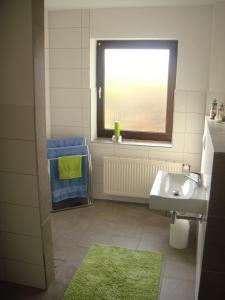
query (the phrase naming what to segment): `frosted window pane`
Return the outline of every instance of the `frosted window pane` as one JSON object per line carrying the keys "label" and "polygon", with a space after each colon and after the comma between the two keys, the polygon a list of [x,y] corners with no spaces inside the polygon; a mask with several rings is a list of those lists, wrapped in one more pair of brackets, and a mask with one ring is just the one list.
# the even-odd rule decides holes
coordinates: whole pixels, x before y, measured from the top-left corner
{"label": "frosted window pane", "polygon": [[169,49],[105,49],[105,129],[114,129],[114,120],[120,120],[121,124],[121,130],[134,131],[138,131],[157,132],[164,133],[166,129],[167,92],[169,61]]}

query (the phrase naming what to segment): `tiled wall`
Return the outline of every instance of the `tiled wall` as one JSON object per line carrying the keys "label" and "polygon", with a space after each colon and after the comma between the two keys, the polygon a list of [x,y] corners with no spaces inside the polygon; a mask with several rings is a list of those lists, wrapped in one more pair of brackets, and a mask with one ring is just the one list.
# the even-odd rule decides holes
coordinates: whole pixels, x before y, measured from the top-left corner
{"label": "tiled wall", "polygon": [[[103,9],[63,11],[50,11],[49,16],[50,62],[50,69],[52,136],[67,136],[75,134],[85,134],[90,141],[90,135],[93,136],[96,119],[95,77],[91,74],[95,74],[95,58],[92,46],[94,39],[115,38],[161,38],[178,39],[179,44],[178,51],[177,82],[176,86],[174,110],[174,123],[172,148],[139,146],[133,145],[114,145],[110,143],[89,142],[93,161],[93,178],[94,184],[93,188],[94,198],[108,198],[103,193],[103,155],[110,155],[151,158],[179,161],[190,164],[193,171],[199,171],[200,167],[206,98],[208,87],[210,44],[210,38],[212,7],[204,7],[176,8],[137,8]],[[90,109],[89,81],[88,76],[90,55],[91,57],[90,69],[91,79],[90,84],[92,96]],[[89,45],[89,31],[90,29],[91,49]]]}
{"label": "tiled wall", "polygon": [[[44,76],[36,76],[39,67],[43,73],[44,59],[40,60],[41,52],[39,52],[38,68],[34,58],[36,51],[36,30],[41,30],[34,21],[43,17],[35,14],[43,8],[43,1],[36,1],[32,8],[32,0],[18,1],[5,1],[1,16],[1,51],[0,112],[0,231],[0,279],[41,288],[46,288],[45,264],[50,264],[51,252],[44,251],[43,239],[50,227],[47,228],[49,210],[46,206],[48,189],[48,184],[42,185],[42,177],[46,181],[47,167],[46,156],[40,151],[40,145],[45,145],[46,141],[45,130],[45,118],[44,83],[40,82]],[[32,21],[32,9],[36,10]],[[51,235],[47,236],[51,245]],[[44,44],[39,44],[42,49]],[[40,172],[41,163],[43,166]]]}
{"label": "tiled wall", "polygon": [[90,136],[90,98],[89,75],[89,10],[73,10],[71,11],[61,11],[49,12],[49,38],[50,78],[51,108],[51,129],[53,137],[77,135],[85,135],[89,140]]}
{"label": "tiled wall", "polygon": [[225,171],[224,167],[225,163],[225,155],[224,151],[225,147],[224,139],[225,135],[224,125],[218,124],[214,124],[214,121],[208,120],[207,119],[205,129],[205,148],[203,153],[202,170],[207,180],[206,183],[208,197],[208,202],[206,216],[203,223],[199,224],[199,228],[198,241],[205,241],[201,244],[199,243],[199,248],[197,260],[197,267],[199,264],[200,279],[200,283],[198,297],[195,298],[200,300],[223,299],[225,295],[225,291],[224,287],[225,281],[225,261],[224,257],[225,245],[225,238],[219,233],[222,232],[225,227],[225,203],[224,205],[225,190],[224,183]]}
{"label": "tiled wall", "polygon": [[[220,206],[223,205],[224,185],[220,186],[221,180],[224,176],[222,160],[215,156],[212,170],[213,148],[211,140],[210,133],[208,133],[208,142],[206,138],[207,159],[203,160],[202,170],[205,175],[206,173],[206,182],[211,184],[211,179],[212,171],[214,172],[212,179],[211,192],[207,222],[199,224],[198,242],[197,271],[197,282],[196,286],[198,287],[200,278],[200,273],[202,269],[200,292],[198,296],[198,289],[196,289],[196,299],[202,299],[221,298],[224,293],[224,254],[224,242],[222,237],[217,234],[224,226],[224,214],[221,219],[221,214],[225,210]],[[209,112],[211,102],[214,97],[219,101],[225,102],[225,38],[224,34],[225,22],[225,4],[219,3],[214,6],[213,12],[212,33],[212,42],[209,85],[209,91],[207,95],[207,112]],[[202,255],[204,242],[205,242],[204,261],[202,267]],[[205,240],[206,225],[207,227],[207,236]],[[220,153],[220,157],[224,159],[222,154]],[[219,127],[225,125],[218,124]]]}
{"label": "tiled wall", "polygon": [[48,25],[48,12],[49,11],[45,10],[44,19],[44,30],[45,38],[44,42],[45,52],[45,95],[46,103],[46,134],[47,138],[50,138],[51,136],[51,120],[50,101],[50,86],[49,82],[50,78],[49,69],[49,44]]}
{"label": "tiled wall", "polygon": [[209,90],[207,96],[207,114],[210,110],[210,105],[213,98],[217,99],[219,103],[223,102],[225,105],[225,45],[224,33],[225,19],[225,3],[217,3],[213,8],[212,31],[212,45],[211,52],[210,67]]}

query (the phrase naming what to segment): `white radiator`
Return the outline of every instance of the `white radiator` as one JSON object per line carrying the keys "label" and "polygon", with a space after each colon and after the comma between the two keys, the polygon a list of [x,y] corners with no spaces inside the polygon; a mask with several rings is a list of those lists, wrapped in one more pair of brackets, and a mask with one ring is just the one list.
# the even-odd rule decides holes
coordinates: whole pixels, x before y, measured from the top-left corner
{"label": "white radiator", "polygon": [[146,198],[149,194],[156,175],[159,170],[165,170],[163,171],[182,173],[182,163],[178,162],[174,162],[154,160],[142,159],[105,156],[104,159],[104,193],[113,195],[135,197],[142,198]]}

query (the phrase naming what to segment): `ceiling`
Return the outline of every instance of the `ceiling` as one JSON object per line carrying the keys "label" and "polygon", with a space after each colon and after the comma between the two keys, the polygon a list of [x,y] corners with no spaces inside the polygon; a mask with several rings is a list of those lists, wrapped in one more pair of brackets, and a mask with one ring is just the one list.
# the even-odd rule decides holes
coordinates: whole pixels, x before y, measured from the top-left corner
{"label": "ceiling", "polygon": [[221,1],[215,0],[45,0],[45,7],[50,10],[70,9],[89,8],[101,8],[124,7],[135,7],[158,6],[184,6],[201,5],[205,5],[214,4],[218,2],[225,2],[225,0],[219,0]]}

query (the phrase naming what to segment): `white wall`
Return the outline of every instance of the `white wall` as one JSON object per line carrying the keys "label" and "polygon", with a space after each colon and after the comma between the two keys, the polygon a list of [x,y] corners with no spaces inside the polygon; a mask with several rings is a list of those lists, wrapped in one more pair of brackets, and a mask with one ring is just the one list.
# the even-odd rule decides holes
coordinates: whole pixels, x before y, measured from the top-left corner
{"label": "white wall", "polygon": [[49,187],[47,183],[47,169],[45,123],[44,72],[44,55],[43,51],[44,43],[42,39],[44,31],[40,24],[44,24],[44,17],[41,12],[44,12],[44,4],[42,0],[31,0],[11,1],[3,0],[0,4],[0,27],[1,33],[0,66],[0,181],[0,279],[40,288],[46,288],[54,270],[51,245],[51,236],[49,216]]}
{"label": "white wall", "polygon": [[209,85],[209,89],[207,97],[207,113],[209,112],[211,103],[213,98],[216,98],[220,103],[221,101],[225,102],[225,34],[224,30],[225,26],[225,3],[219,3],[214,6],[213,10],[212,27],[211,55],[210,62],[210,70]]}
{"label": "white wall", "polygon": [[46,134],[47,138],[50,138],[51,136],[51,120],[50,101],[50,86],[49,81],[50,81],[49,62],[49,44],[48,25],[48,12],[49,11],[45,10],[44,19],[44,31],[45,37],[44,41],[45,53],[45,99],[46,123]]}
{"label": "white wall", "polygon": [[90,134],[90,99],[89,76],[89,10],[73,10],[71,11],[49,12],[49,52],[50,64],[51,118],[51,126],[52,136],[56,137],[76,135],[85,135],[89,140]]}
{"label": "white wall", "polygon": [[[152,158],[167,160],[174,160],[191,164],[192,170],[200,170],[201,153],[206,97],[208,89],[212,10],[211,6],[194,7],[150,8],[134,8],[94,9],[90,10],[90,25],[87,11],[63,11],[49,12],[50,41],[51,97],[52,136],[63,136],[77,134],[85,134],[90,139],[91,123],[90,98],[88,90],[89,84],[88,79],[89,67],[89,43],[88,39],[89,31],[92,44],[94,39],[115,38],[147,38],[178,39],[178,60],[174,110],[174,122],[172,148],[126,145],[115,145],[108,143],[91,142],[90,147],[93,159],[94,198],[107,198],[103,193],[103,169],[102,159],[104,155],[110,155]],[[91,84],[92,100],[92,122],[96,119],[95,108],[95,85],[92,80]],[[80,56],[74,52],[70,53],[72,49],[82,50],[81,58],[82,66],[79,65]],[[87,15],[84,28],[79,24],[83,24],[82,17],[83,12]],[[87,92],[87,96],[82,98],[79,93],[81,88]],[[61,47],[65,49],[61,51],[56,50]],[[85,105],[89,105],[87,109],[83,109]],[[83,64],[88,64],[86,69]],[[86,44],[82,46],[82,41]]]}
{"label": "white wall", "polygon": [[[206,112],[209,113],[211,102],[214,97],[219,101],[225,101],[225,35],[224,31],[225,27],[225,4],[220,3],[215,5],[213,9],[212,28],[211,52],[210,63],[209,84],[209,88],[207,96],[207,105]],[[210,135],[208,128],[208,125],[205,126],[206,138],[206,151],[203,151],[202,164],[201,172],[203,173],[204,184],[208,189],[208,197],[210,191],[212,167],[213,147]],[[202,258],[203,247],[204,243],[206,226],[206,222],[199,223],[198,230],[197,261],[196,270],[196,300],[198,299],[198,293],[200,277]]]}

